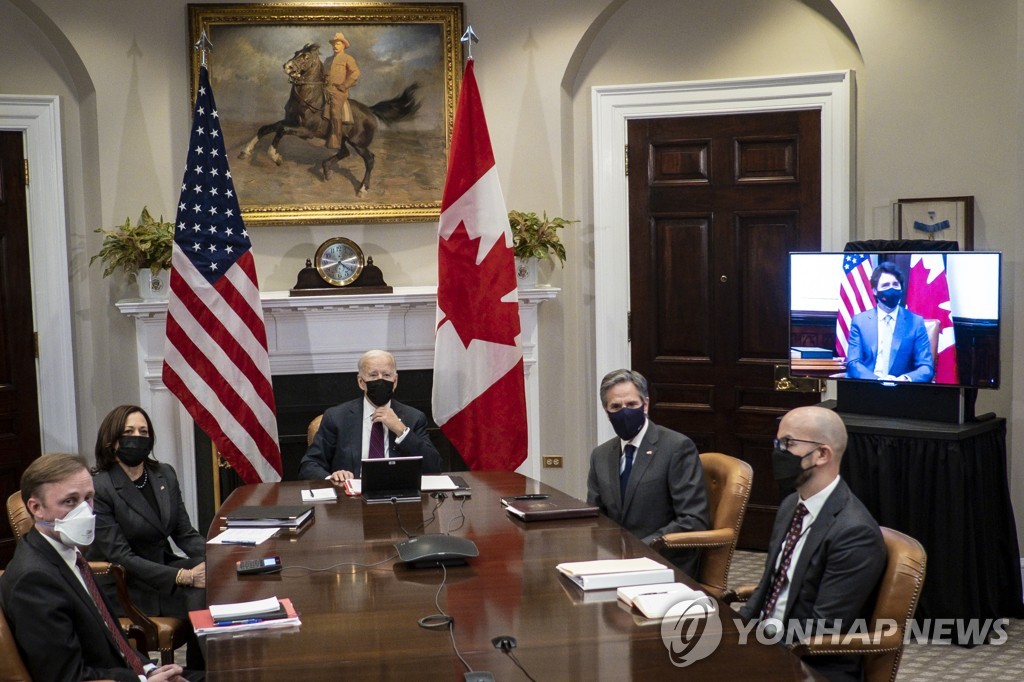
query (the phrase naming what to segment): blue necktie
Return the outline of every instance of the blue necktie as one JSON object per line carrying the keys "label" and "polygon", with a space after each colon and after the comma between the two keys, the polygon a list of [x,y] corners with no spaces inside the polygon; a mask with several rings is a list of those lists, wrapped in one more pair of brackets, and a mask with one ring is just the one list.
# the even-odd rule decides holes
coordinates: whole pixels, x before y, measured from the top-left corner
{"label": "blue necktie", "polygon": [[632,467],[636,447],[631,444],[627,444],[624,451],[625,457],[625,465],[620,475],[620,498],[624,503],[626,490]]}

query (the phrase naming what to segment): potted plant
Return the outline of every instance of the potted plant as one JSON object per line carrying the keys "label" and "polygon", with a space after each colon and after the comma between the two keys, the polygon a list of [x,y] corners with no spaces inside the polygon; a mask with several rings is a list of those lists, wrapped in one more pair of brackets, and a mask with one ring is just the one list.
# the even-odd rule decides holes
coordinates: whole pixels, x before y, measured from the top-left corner
{"label": "potted plant", "polygon": [[548,218],[545,211],[540,218],[536,213],[511,210],[508,215],[513,241],[513,249],[517,262],[517,275],[520,286],[532,286],[536,284],[537,263],[556,256],[563,266],[566,259],[565,247],[558,234],[558,230],[562,229],[575,222],[561,217]]}
{"label": "potted plant", "polygon": [[105,235],[100,251],[90,259],[90,265],[99,258],[105,266],[103,276],[107,277],[119,268],[136,277],[141,299],[166,299],[174,233],[174,223],[163,221],[163,216],[155,221],[145,206],[137,222],[133,227],[130,218],[126,218],[125,223],[111,230],[99,228],[95,232]]}

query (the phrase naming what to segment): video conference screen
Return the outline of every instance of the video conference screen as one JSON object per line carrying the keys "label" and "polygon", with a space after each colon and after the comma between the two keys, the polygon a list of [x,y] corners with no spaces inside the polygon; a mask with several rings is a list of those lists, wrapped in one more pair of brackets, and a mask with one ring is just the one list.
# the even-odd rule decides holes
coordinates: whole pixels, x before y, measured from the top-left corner
{"label": "video conference screen", "polygon": [[844,253],[790,253],[790,372],[792,376],[985,388],[998,388],[1000,380],[1000,252],[850,252]]}

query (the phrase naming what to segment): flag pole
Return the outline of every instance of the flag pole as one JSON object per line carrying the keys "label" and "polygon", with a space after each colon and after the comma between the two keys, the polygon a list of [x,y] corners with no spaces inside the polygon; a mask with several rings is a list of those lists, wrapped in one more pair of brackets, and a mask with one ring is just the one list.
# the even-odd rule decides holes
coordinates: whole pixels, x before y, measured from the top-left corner
{"label": "flag pole", "polygon": [[475,33],[471,24],[470,23],[459,41],[465,44],[467,52],[467,59],[471,61],[473,60],[472,51],[472,45],[479,42],[479,39]]}
{"label": "flag pole", "polygon": [[200,52],[200,61],[201,67],[207,67],[207,52],[213,49],[212,43],[208,38],[205,28],[201,33],[199,40],[194,44],[194,49]]}

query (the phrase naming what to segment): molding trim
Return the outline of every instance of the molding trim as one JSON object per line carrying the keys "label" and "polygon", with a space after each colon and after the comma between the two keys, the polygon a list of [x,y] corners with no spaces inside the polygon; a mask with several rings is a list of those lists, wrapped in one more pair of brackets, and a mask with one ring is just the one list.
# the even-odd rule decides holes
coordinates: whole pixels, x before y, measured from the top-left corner
{"label": "molding trim", "polygon": [[75,397],[73,335],[71,325],[66,226],[59,97],[55,96],[0,95],[0,130],[23,132],[30,173],[27,195],[34,328],[39,334],[39,357],[36,363],[37,371],[39,408],[43,452],[79,452],[77,416]]}
{"label": "molding trim", "polygon": [[[631,366],[630,345],[627,340],[627,315],[629,308],[629,270],[621,265],[628,260],[628,200],[628,185],[624,171],[628,121],[634,119],[777,111],[799,109],[816,109],[821,112],[822,214],[822,250],[840,250],[850,236],[854,218],[854,207],[851,201],[854,191],[854,71],[845,71],[753,78],[595,87],[592,91],[592,120],[595,272],[603,274],[595,279],[595,326],[597,330],[595,356],[597,381],[610,369]],[[599,405],[597,443],[614,435]]]}

